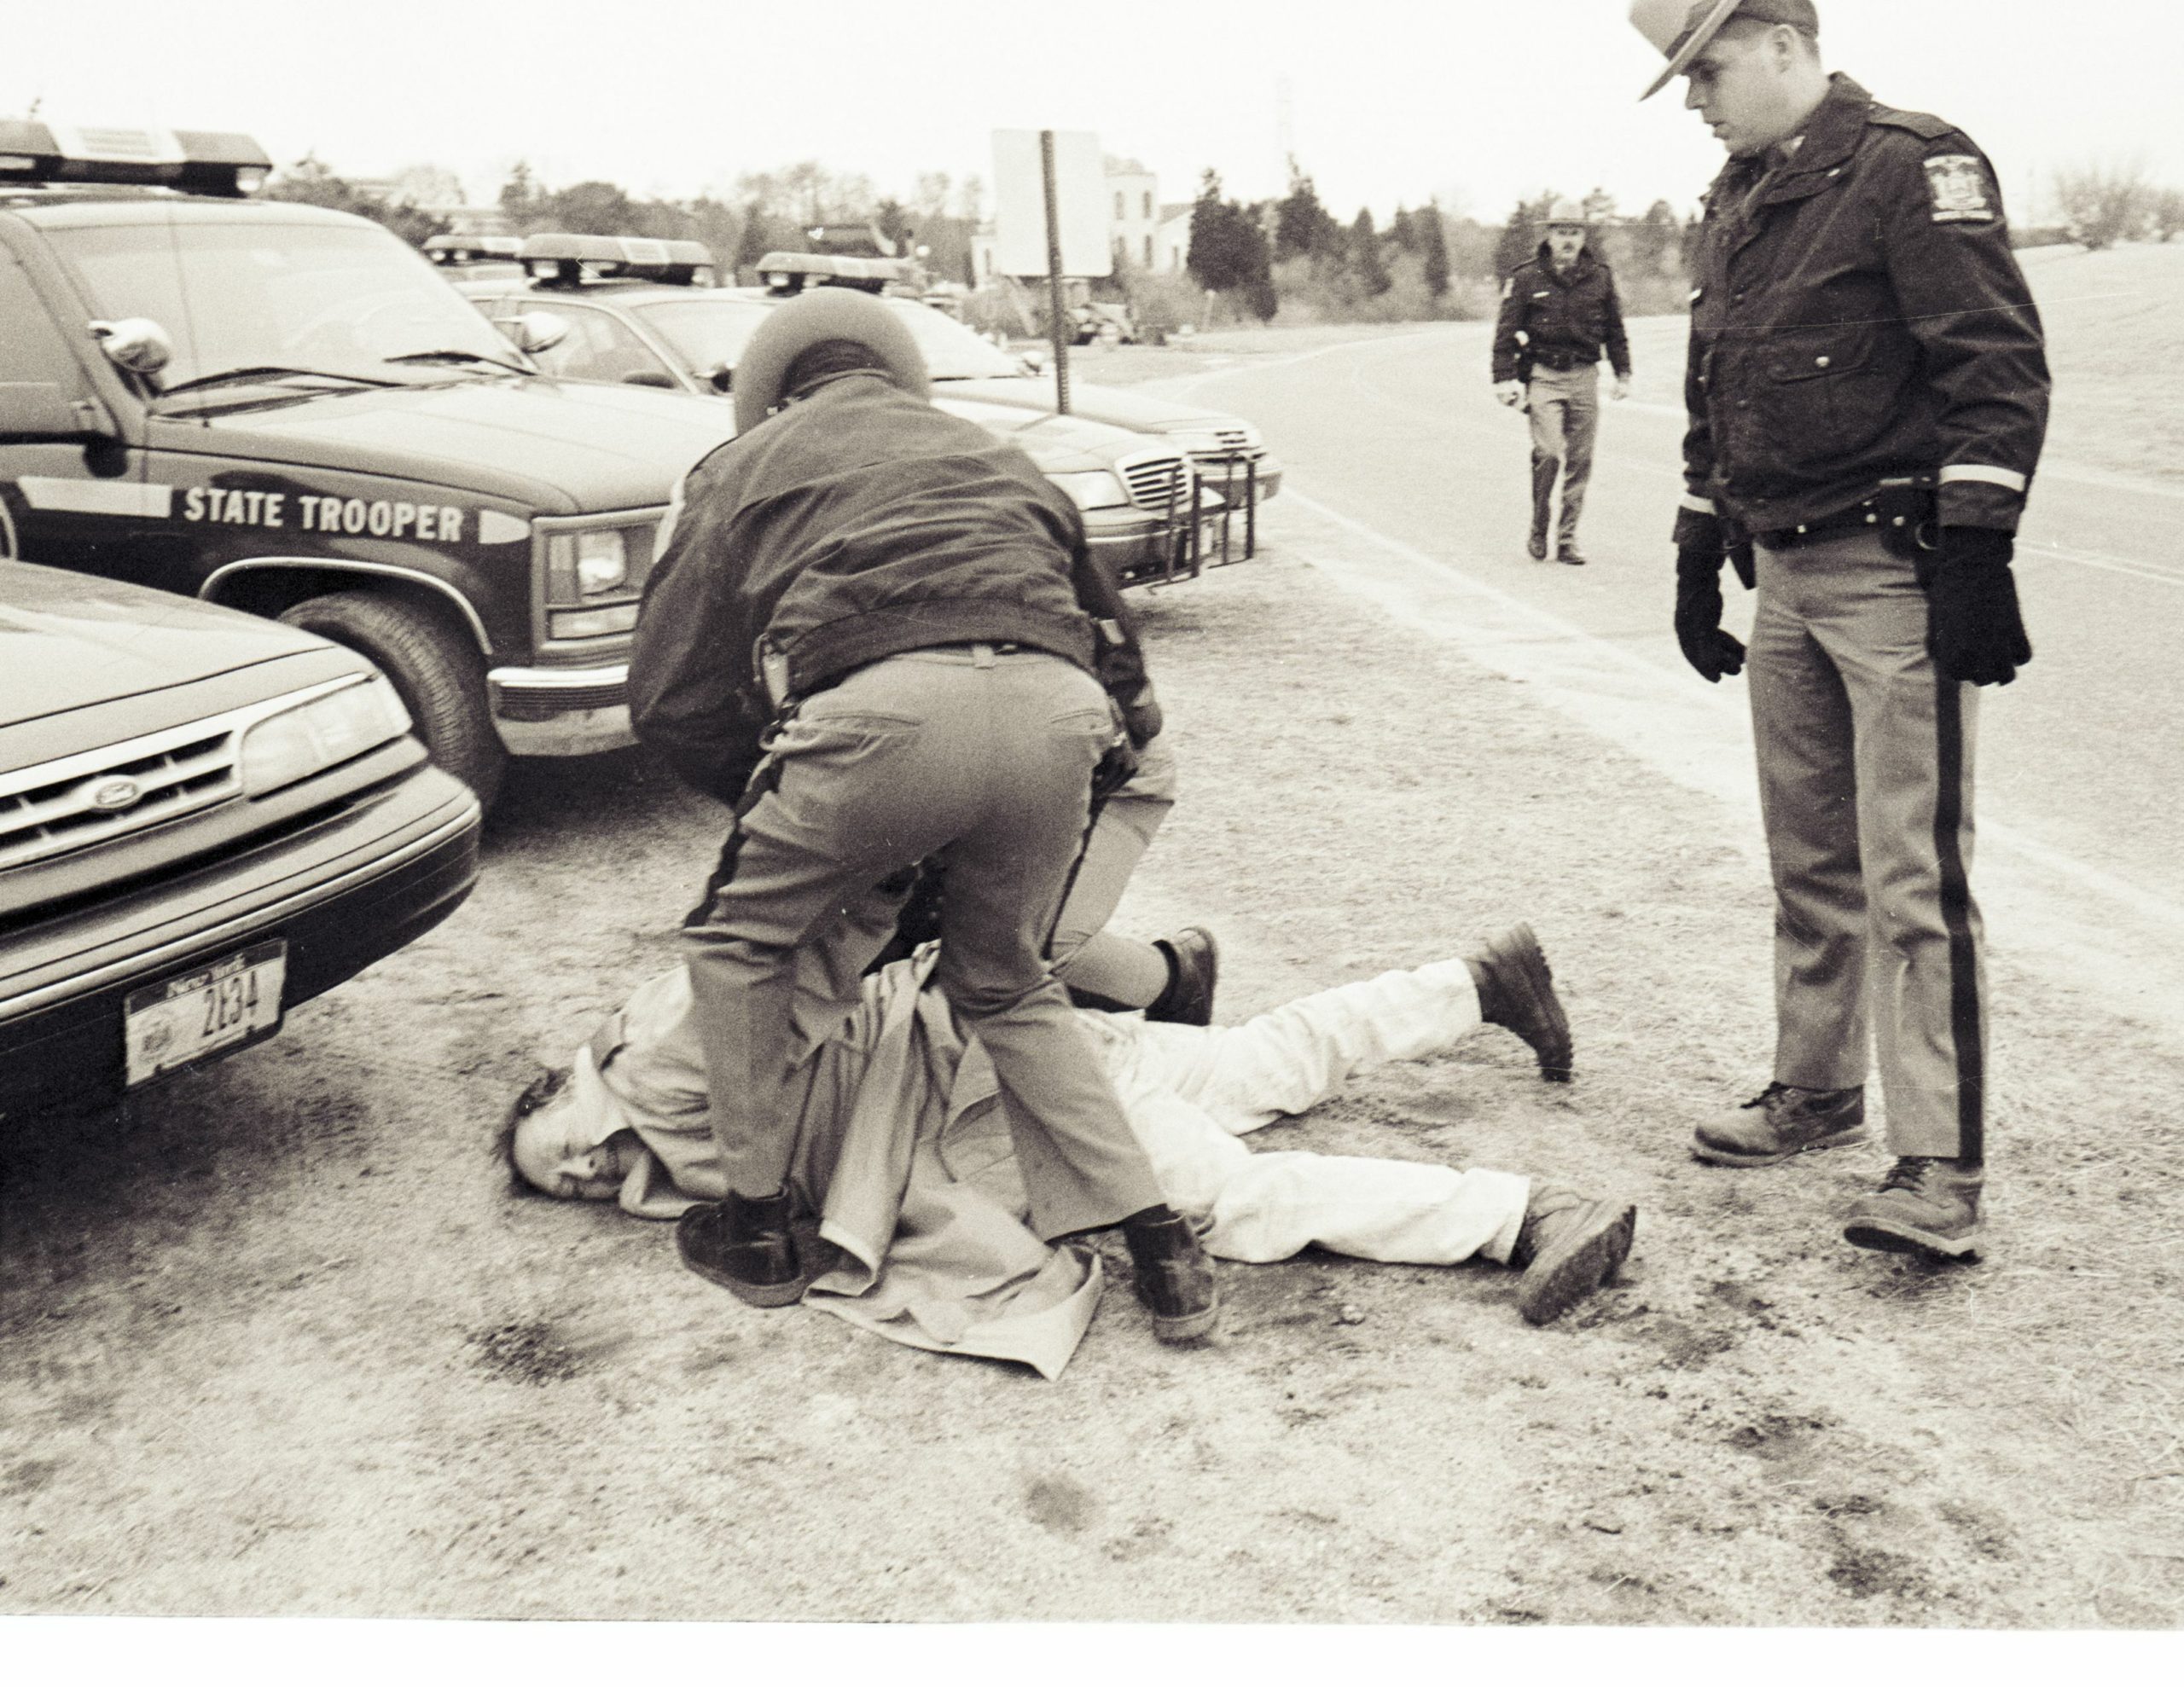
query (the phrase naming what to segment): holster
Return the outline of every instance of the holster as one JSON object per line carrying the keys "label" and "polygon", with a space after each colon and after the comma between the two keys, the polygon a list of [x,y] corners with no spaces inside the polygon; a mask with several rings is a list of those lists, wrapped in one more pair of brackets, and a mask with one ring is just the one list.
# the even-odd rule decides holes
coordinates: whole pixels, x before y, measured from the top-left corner
{"label": "holster", "polygon": [[1926,587],[1940,547],[1937,476],[1931,473],[1883,478],[1870,502],[1878,519],[1880,541],[1891,554],[1914,562],[1920,587]]}

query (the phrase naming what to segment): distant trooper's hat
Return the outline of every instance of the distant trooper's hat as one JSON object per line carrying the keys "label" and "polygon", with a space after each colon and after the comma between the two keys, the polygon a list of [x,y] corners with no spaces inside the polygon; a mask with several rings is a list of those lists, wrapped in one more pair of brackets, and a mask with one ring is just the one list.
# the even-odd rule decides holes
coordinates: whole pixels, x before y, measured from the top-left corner
{"label": "distant trooper's hat", "polygon": [[1536,225],[1544,230],[1557,227],[1572,227],[1589,230],[1591,220],[1583,206],[1577,200],[1559,197],[1551,201],[1545,212],[1536,219]]}
{"label": "distant trooper's hat", "polygon": [[828,342],[846,342],[872,354],[868,366],[905,392],[924,400],[931,396],[927,365],[910,329],[894,310],[867,293],[843,287],[820,287],[772,310],[749,340],[735,371],[733,391],[738,432],[748,432],[789,395],[784,388],[797,361],[804,353]]}
{"label": "distant trooper's hat", "polygon": [[1666,67],[1640,97],[1643,101],[1682,72],[1728,21],[1737,16],[1765,23],[1790,25],[1816,38],[1821,28],[1813,0],[1632,0],[1629,16],[1633,26],[1669,60]]}

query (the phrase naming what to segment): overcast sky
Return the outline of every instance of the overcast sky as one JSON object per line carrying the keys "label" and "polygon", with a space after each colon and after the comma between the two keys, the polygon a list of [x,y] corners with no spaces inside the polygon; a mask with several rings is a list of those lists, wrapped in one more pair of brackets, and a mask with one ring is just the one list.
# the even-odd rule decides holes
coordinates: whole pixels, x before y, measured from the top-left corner
{"label": "overcast sky", "polygon": [[[96,9],[13,3],[0,36],[0,116],[20,116],[35,99],[54,120],[245,130],[284,165],[311,151],[342,174],[380,177],[416,163],[450,167],[485,201],[520,158],[550,187],[604,177],[641,194],[731,194],[739,174],[812,158],[907,199],[921,171],[990,177],[993,128],[1081,128],[1159,171],[1163,200],[1188,200],[1208,165],[1243,199],[1282,189],[1282,133],[1338,216],[1426,200],[1496,221],[1519,195],[1605,187],[1633,212],[1662,196],[1687,207],[1717,165],[1719,151],[1673,87],[1641,107],[1635,99],[1660,61],[1627,21],[1627,0],[1334,0],[1212,3],[1208,0],[108,0]],[[2005,0],[1820,0],[1827,58],[1891,103],[1946,114],[1991,154],[2019,219],[2057,165],[2137,154],[2163,180],[2184,185],[2184,7],[2160,0],[2071,7]]]}

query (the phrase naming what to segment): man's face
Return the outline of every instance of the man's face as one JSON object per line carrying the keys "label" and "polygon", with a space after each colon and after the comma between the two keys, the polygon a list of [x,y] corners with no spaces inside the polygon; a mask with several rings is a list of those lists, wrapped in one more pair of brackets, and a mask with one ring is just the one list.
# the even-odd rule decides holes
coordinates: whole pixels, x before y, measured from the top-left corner
{"label": "man's face", "polygon": [[1547,232],[1547,241],[1552,259],[1558,266],[1565,267],[1572,263],[1583,246],[1586,233],[1581,226],[1558,224],[1550,226]]}
{"label": "man's face", "polygon": [[1734,22],[1718,33],[1687,67],[1687,108],[1698,110],[1733,157],[1747,157],[1763,152],[1793,133],[1799,113],[1787,72],[1789,58],[1779,29],[1741,29]]}
{"label": "man's face", "polygon": [[605,1200],[614,1198],[636,1157],[636,1144],[628,1131],[618,1131],[602,1145],[588,1142],[582,1116],[567,1091],[563,1096],[524,1117],[517,1125],[511,1152],[516,1168],[526,1181],[545,1194],[564,1199]]}

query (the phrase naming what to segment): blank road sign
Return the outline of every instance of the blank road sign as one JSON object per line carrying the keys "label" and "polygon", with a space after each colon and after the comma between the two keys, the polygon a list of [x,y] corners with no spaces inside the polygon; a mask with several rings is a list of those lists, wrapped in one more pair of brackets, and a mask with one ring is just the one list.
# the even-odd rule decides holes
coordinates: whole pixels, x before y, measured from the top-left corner
{"label": "blank road sign", "polygon": [[[1048,264],[1040,130],[994,130],[993,138],[995,171],[995,268],[1003,275],[1045,277]],[[1096,134],[1091,131],[1054,130],[1056,183],[1062,275],[1095,278],[1112,273],[1111,229],[1103,158]]]}

